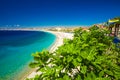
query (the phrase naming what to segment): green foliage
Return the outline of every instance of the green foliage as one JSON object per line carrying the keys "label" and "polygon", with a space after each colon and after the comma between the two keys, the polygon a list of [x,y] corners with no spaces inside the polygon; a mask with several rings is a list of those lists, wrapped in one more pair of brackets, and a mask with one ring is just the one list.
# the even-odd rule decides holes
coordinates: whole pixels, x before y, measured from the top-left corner
{"label": "green foliage", "polygon": [[37,52],[34,54],[31,55],[34,56],[34,62],[32,62],[28,65],[33,68],[38,67],[43,67],[49,64],[47,62],[50,56],[50,53],[47,51],[43,51],[41,52]]}
{"label": "green foliage", "polygon": [[33,67],[39,67],[39,70],[37,70],[43,73],[32,80],[116,80],[120,79],[120,57],[120,50],[117,48],[115,46],[112,41],[113,38],[106,35],[110,32],[109,31],[102,29],[97,28],[99,27],[93,26],[93,27],[88,30],[90,31],[84,31],[81,29],[78,30],[74,32],[74,39],[72,40],[66,39],[64,40],[64,44],[57,49],[54,53],[49,53],[48,51],[38,52],[34,54],[33,53],[34,58],[34,62],[30,63],[30,66]]}

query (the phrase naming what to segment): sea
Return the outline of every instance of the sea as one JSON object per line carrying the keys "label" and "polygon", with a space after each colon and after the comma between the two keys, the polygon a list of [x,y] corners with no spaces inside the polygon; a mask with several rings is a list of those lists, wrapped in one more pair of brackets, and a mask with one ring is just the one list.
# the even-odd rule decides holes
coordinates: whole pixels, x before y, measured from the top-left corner
{"label": "sea", "polygon": [[50,48],[51,46],[52,45],[53,45],[56,38],[56,36],[50,33],[41,31],[12,31],[2,30],[4,31],[0,31],[0,80],[20,80],[27,74],[32,70],[29,66],[29,63],[34,60],[33,59],[32,53],[33,54],[36,52],[41,52],[42,50],[46,50]]}

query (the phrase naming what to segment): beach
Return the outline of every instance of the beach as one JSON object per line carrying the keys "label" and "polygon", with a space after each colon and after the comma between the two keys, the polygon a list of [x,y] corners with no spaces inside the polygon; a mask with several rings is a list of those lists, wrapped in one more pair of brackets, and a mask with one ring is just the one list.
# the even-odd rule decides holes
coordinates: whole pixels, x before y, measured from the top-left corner
{"label": "beach", "polygon": [[[57,48],[63,44],[63,40],[64,38],[68,39],[72,39],[73,37],[73,33],[69,33],[61,32],[56,31],[58,32],[54,31],[44,31],[47,32],[54,34],[56,37],[56,39],[52,46],[51,46],[49,50],[50,52],[54,52]],[[36,72],[37,68],[31,72],[28,76],[25,77],[28,78],[34,78],[36,74],[37,75],[41,74],[41,72]]]}
{"label": "beach", "polygon": [[41,31],[39,30],[40,31],[30,29],[24,30],[20,29],[14,30],[10,29],[12,30],[7,29],[9,30],[1,30],[0,33],[0,66],[1,64],[0,69],[0,80],[23,80],[24,76],[28,75],[32,70],[33,72],[33,69],[29,67],[29,63],[34,60],[33,59],[33,58],[32,54],[38,52],[36,51],[40,52],[44,49],[48,49],[51,45],[56,40],[56,36],[50,33]]}

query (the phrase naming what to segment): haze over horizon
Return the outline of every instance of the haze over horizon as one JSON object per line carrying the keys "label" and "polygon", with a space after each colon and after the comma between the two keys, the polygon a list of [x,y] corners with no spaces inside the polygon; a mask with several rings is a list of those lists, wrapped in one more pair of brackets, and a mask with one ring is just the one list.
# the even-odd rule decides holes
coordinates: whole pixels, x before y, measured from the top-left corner
{"label": "haze over horizon", "polygon": [[105,22],[109,19],[115,17],[120,16],[120,4],[119,6],[120,0],[0,0],[0,27],[3,26],[5,26],[6,27],[11,25],[12,27],[15,26],[25,26],[23,27],[30,26],[55,26],[60,25],[64,26],[75,25],[86,25],[84,26],[91,25],[96,23],[100,23]]}

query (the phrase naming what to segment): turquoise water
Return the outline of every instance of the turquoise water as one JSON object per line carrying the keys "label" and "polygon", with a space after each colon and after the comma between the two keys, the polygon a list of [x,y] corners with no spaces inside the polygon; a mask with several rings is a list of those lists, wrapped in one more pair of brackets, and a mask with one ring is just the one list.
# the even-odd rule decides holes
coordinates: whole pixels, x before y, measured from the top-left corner
{"label": "turquoise water", "polygon": [[52,44],[55,40],[56,37],[52,34],[44,32],[32,31],[0,31],[0,80],[18,80],[30,70],[28,66],[28,64],[33,60],[33,56],[32,58],[31,54],[37,52],[35,51],[40,51],[44,49],[48,49]]}

